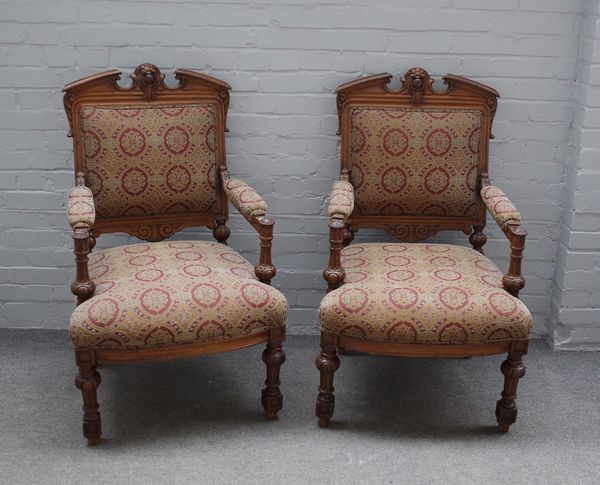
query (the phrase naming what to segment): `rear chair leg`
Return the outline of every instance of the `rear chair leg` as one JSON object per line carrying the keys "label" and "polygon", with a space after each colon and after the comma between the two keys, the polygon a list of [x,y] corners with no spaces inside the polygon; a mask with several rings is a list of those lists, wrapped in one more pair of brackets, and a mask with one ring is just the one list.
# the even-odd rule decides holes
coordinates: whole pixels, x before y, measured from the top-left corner
{"label": "rear chair leg", "polygon": [[216,240],[221,243],[227,245],[227,240],[230,235],[230,230],[226,224],[226,219],[218,218],[220,219],[216,219],[216,225],[213,230],[213,235]]}
{"label": "rear chair leg", "polygon": [[320,372],[320,379],[319,392],[316,404],[315,414],[319,419],[319,427],[328,427],[334,410],[333,379],[335,371],[339,368],[340,362],[336,353],[337,341],[335,334],[321,332],[321,353],[316,359],[316,366]]}
{"label": "rear chair leg", "polygon": [[496,414],[498,425],[499,432],[507,432],[509,428],[516,420],[517,415],[516,396],[518,382],[525,374],[526,369],[522,361],[523,352],[519,351],[511,350],[508,355],[507,359],[501,364],[501,370],[505,377],[503,390],[501,394],[502,398],[497,403],[496,410]]}
{"label": "rear chair leg", "polygon": [[101,382],[100,374],[96,370],[96,364],[94,351],[89,350],[76,350],[76,361],[79,371],[75,381],[76,387],[81,390],[83,398],[83,433],[89,445],[93,445],[97,444],[101,436],[101,421],[97,399],[97,388]]}
{"label": "rear chair leg", "polygon": [[487,236],[483,232],[483,226],[473,226],[473,231],[469,237],[469,241],[472,245],[473,249],[483,254],[483,247],[487,241]]}
{"label": "rear chair leg", "polygon": [[266,386],[262,391],[261,402],[264,409],[266,418],[270,420],[276,419],[278,411],[282,409],[283,403],[283,396],[280,390],[280,368],[287,358],[282,347],[282,343],[285,336],[285,327],[277,327],[270,330],[269,340],[266,349],[263,351],[262,358],[267,368],[267,377],[265,381]]}

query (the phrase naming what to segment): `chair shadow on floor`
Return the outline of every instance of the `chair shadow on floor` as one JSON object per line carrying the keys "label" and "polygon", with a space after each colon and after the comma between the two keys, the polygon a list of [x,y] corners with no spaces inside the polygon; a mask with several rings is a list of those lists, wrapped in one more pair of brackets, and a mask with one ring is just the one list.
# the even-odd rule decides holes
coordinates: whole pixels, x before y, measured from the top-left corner
{"label": "chair shadow on floor", "polygon": [[341,366],[337,373],[335,382],[336,408],[331,424],[332,431],[343,431],[366,433],[372,435],[404,437],[415,439],[438,439],[459,440],[484,438],[504,435],[498,432],[493,409],[502,388],[502,376],[499,370],[501,355],[474,359],[434,359],[375,356],[353,352],[341,357]]}
{"label": "chair shadow on floor", "polygon": [[167,362],[136,364],[102,365],[100,370],[104,378],[99,390],[100,411],[105,424],[105,431],[100,448],[107,447],[131,446],[136,443],[190,436],[198,437],[221,429],[225,430],[238,426],[269,426],[260,403],[260,392],[264,379],[264,370],[261,366],[262,362],[252,362],[263,351],[257,348],[244,351],[243,362],[236,358],[231,364],[227,364],[227,354],[189,358]]}

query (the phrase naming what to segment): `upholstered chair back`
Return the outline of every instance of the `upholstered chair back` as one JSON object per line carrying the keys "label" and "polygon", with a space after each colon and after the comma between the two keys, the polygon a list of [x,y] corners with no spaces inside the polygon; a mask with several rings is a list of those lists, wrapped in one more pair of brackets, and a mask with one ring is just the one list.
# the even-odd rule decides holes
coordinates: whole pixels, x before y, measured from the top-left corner
{"label": "upholstered chair back", "polygon": [[146,64],[138,67],[132,77],[132,85],[127,88],[118,87],[119,71],[110,71],[66,86],[65,104],[75,142],[75,162],[77,174],[92,191],[96,210],[95,236],[102,232],[124,231],[147,240],[159,240],[184,227],[192,225],[215,226],[215,220],[227,217],[227,206],[219,182],[218,169],[225,166],[224,136],[229,87],[226,83],[192,71],[179,70],[175,73],[180,86],[170,87],[164,83],[164,77],[154,65]]}
{"label": "upholstered chair back", "polygon": [[206,103],[199,103],[142,108],[124,105],[82,107],[80,111],[81,134],[84,150],[85,175],[86,185],[93,191],[98,217],[117,217],[147,215],[178,214],[194,211],[208,211],[217,203],[216,183],[215,136],[216,106]]}
{"label": "upholstered chair back", "polygon": [[421,69],[412,69],[404,76],[402,89],[394,92],[386,87],[392,77],[388,74],[376,75],[338,87],[338,106],[342,139],[342,178],[346,177],[354,187],[354,211],[350,222],[355,229],[361,226],[382,227],[404,239],[412,241],[425,238],[440,229],[458,229],[468,233],[473,225],[485,224],[485,210],[479,193],[482,176],[487,176],[488,143],[492,118],[495,110],[497,93],[492,89],[475,82],[456,76],[446,76],[447,90],[439,92],[434,89],[428,73]]}
{"label": "upholstered chair back", "polygon": [[376,215],[422,215],[475,216],[477,207],[476,189],[481,131],[481,113],[476,110],[461,110],[426,108],[394,108],[358,106],[351,109],[351,133],[350,178],[355,190],[355,204],[361,214]]}

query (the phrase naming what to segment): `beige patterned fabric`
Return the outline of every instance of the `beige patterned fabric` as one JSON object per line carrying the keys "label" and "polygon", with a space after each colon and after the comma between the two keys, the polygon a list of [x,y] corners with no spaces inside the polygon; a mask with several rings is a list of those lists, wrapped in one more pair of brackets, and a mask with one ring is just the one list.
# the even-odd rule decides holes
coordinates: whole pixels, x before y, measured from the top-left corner
{"label": "beige patterned fabric", "polygon": [[192,104],[143,108],[126,106],[84,107],[80,112],[85,164],[87,168],[85,178],[94,195],[98,215],[104,217],[171,214],[210,210],[216,202],[215,128],[216,120],[216,106],[209,104]]}
{"label": "beige patterned fabric", "polygon": [[267,204],[254,189],[244,182],[239,180],[232,178],[224,180],[224,188],[229,201],[237,208],[240,213],[249,220],[259,216],[265,215],[267,210]]}
{"label": "beige patterned fabric", "polygon": [[345,221],[352,213],[354,206],[354,190],[351,184],[345,181],[340,180],[333,183],[329,206],[329,218],[338,218]]}
{"label": "beige patterned fabric", "polygon": [[221,243],[200,241],[165,242],[137,244],[96,251],[90,257],[90,274],[96,285],[95,295],[77,307],[71,318],[70,327],[71,339],[76,347],[105,348],[147,348],[214,340],[221,340],[247,335],[266,328],[284,325],[287,317],[287,301],[279,291],[258,281],[254,276],[253,268],[239,253]]}
{"label": "beige patterned fabric", "polygon": [[95,210],[93,194],[90,189],[84,186],[76,186],[71,189],[68,194],[67,207],[67,218],[69,223],[72,227],[85,226],[93,226],[95,219]]}
{"label": "beige patterned fabric", "polygon": [[477,175],[481,138],[482,114],[475,110],[445,110],[434,108],[355,107],[350,111],[351,125],[351,181],[354,187],[356,208],[363,215],[438,215],[466,217],[475,217],[477,213]]}
{"label": "beige patterned fabric", "polygon": [[342,250],[342,265],[346,272],[345,282],[341,287],[327,294],[320,305],[321,330],[361,339],[380,342],[443,344],[479,344],[529,338],[532,322],[531,315],[524,304],[504,290],[501,283],[502,273],[490,260],[475,250],[459,246],[435,244],[366,243],[350,245]]}
{"label": "beige patterned fabric", "polygon": [[482,198],[488,210],[500,227],[504,228],[509,222],[521,223],[521,217],[520,213],[504,193],[498,188],[494,186],[487,186],[482,188],[481,193]]}

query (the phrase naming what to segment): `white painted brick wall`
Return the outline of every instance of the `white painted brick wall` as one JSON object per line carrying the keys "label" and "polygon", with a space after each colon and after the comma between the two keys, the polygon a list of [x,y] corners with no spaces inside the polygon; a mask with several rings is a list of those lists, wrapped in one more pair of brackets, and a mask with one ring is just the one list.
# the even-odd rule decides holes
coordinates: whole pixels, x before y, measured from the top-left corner
{"label": "white painted brick wall", "polygon": [[[283,290],[291,302],[290,332],[316,332],[316,308],[325,288],[320,274],[327,261],[327,222],[323,213],[332,181],[339,172],[339,154],[334,90],[337,85],[364,75],[387,71],[398,74],[413,66],[423,66],[437,77],[448,72],[469,76],[497,88],[501,94],[491,149],[491,173],[494,183],[503,188],[521,209],[529,233],[524,270],[529,280],[522,296],[535,315],[535,332],[545,333],[565,195],[564,180],[571,139],[570,126],[575,108],[574,81],[585,0],[381,0],[278,0],[221,0],[206,4],[189,1],[24,1],[0,2],[0,322],[0,326],[63,328],[74,305],[67,286],[74,274],[70,238],[64,214],[64,195],[72,183],[72,159],[60,89],[67,82],[111,67],[128,71],[141,62],[153,62],[166,71],[180,66],[198,69],[228,81],[233,87],[227,141],[230,172],[247,180],[264,195],[276,220],[274,258],[279,272],[274,284]],[[233,215],[231,244],[252,260],[257,255],[257,237],[241,217]],[[507,264],[507,246],[501,231],[489,224],[487,252],[503,269]],[[593,145],[589,153],[581,151],[580,166],[598,167]],[[98,242],[102,246],[128,241],[124,236],[104,236]],[[437,239],[467,242],[461,235],[445,234]],[[208,236],[207,231],[188,231],[180,237]],[[386,237],[381,233],[361,232],[360,238]],[[590,110],[589,123],[598,116]]]}
{"label": "white painted brick wall", "polygon": [[585,7],[580,36],[579,61],[577,72],[575,116],[571,132],[572,143],[565,185],[565,204],[563,212],[553,291],[552,308],[549,320],[548,338],[556,349],[600,348],[600,143],[600,10],[598,1],[588,1]]}

